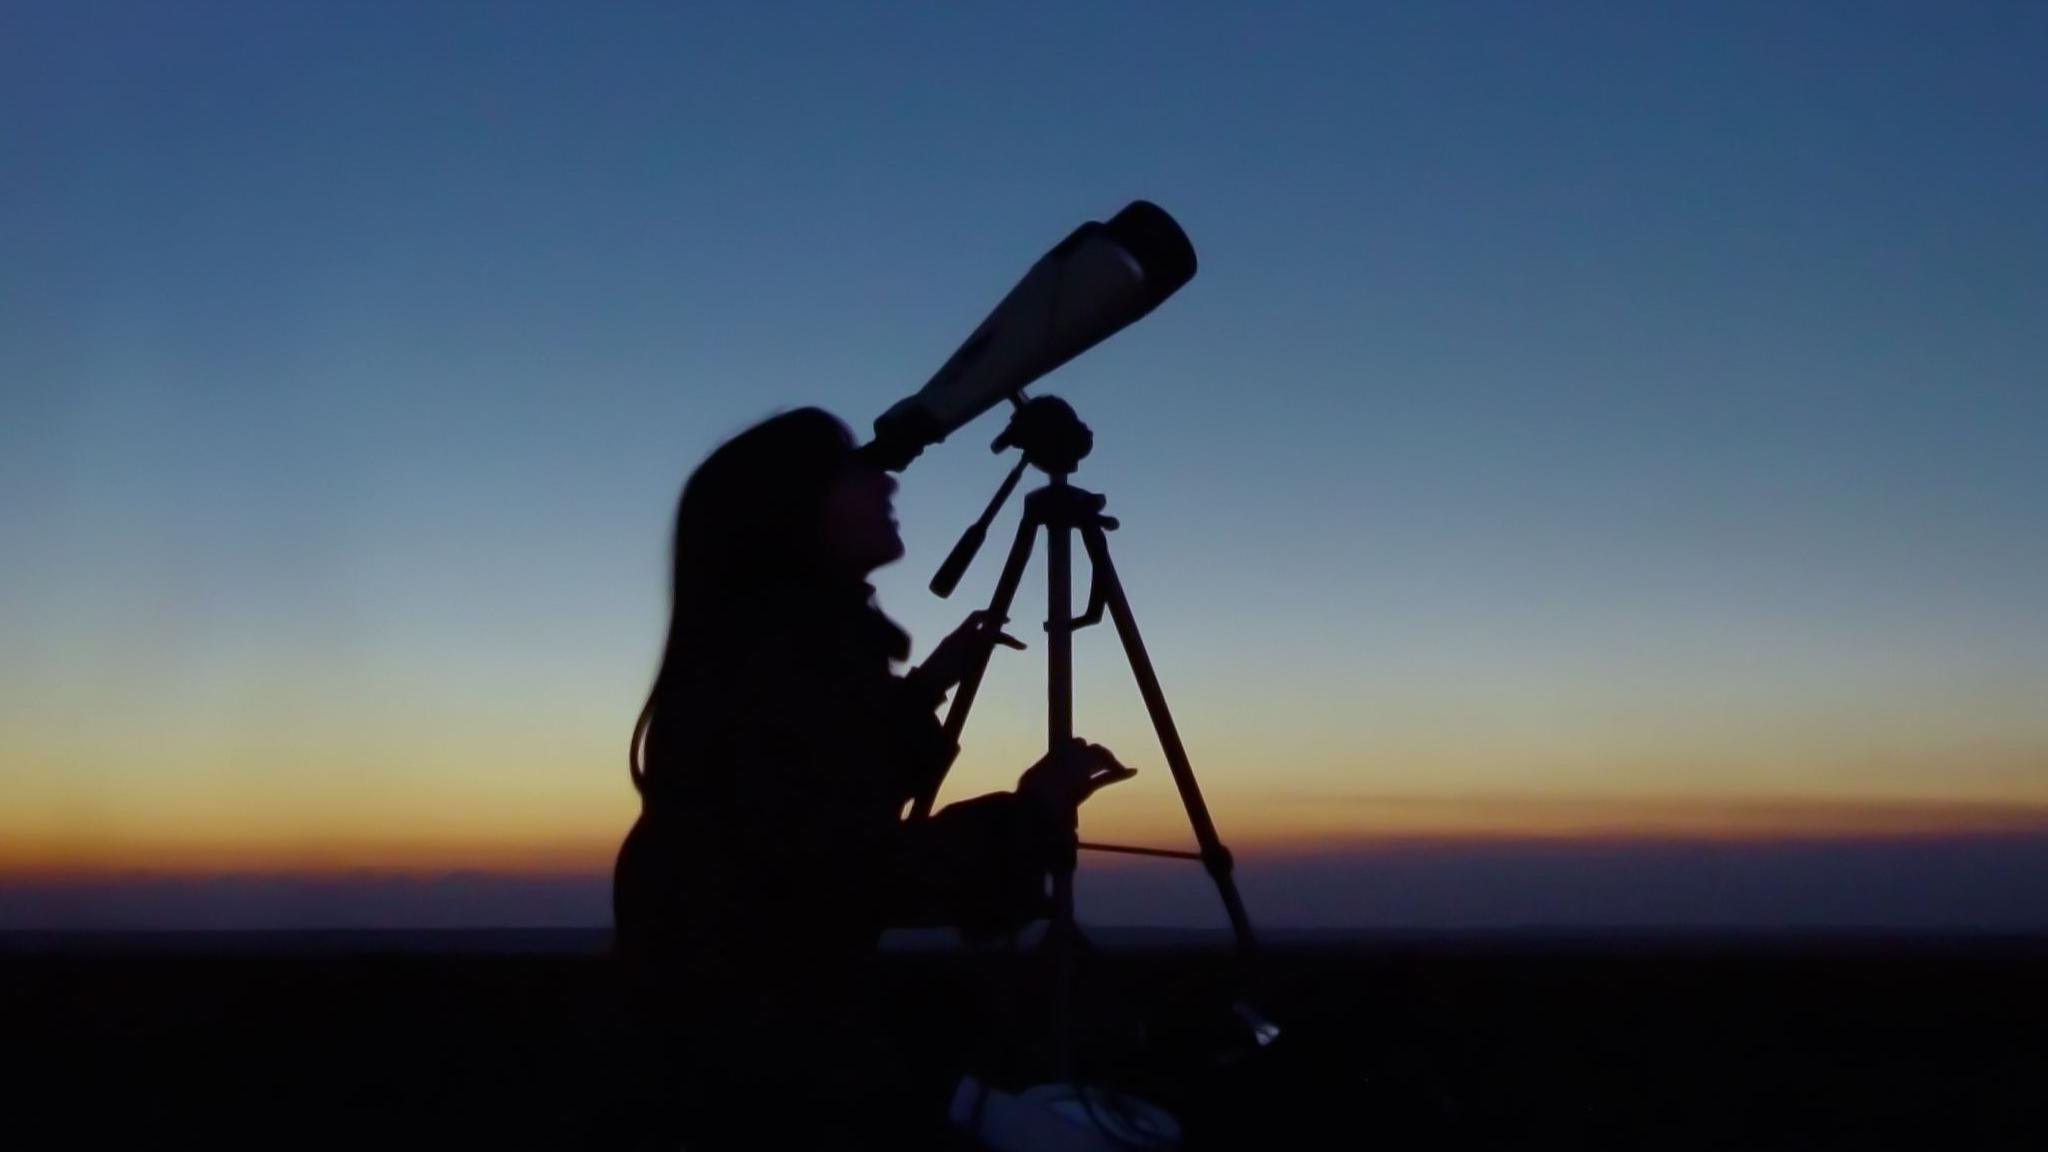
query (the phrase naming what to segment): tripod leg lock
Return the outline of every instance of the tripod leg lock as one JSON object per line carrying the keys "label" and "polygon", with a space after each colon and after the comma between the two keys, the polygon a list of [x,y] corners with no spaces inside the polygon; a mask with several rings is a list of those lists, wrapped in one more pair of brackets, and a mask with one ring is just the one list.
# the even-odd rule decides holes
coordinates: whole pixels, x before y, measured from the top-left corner
{"label": "tripod leg lock", "polygon": [[1107,593],[1098,576],[1091,571],[1090,588],[1088,598],[1088,605],[1084,613],[1072,619],[1070,623],[1070,629],[1077,630],[1101,623],[1107,607]]}

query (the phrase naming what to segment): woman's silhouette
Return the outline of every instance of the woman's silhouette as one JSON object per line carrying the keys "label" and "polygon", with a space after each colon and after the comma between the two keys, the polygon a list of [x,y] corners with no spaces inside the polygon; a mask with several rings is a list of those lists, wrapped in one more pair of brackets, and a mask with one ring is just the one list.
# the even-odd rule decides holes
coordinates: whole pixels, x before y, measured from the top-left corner
{"label": "woman's silhouette", "polygon": [[[909,638],[873,605],[867,574],[903,555],[890,504],[895,480],[861,461],[846,427],[826,412],[806,408],[773,417],[721,446],[688,479],[676,514],[671,621],[661,667],[633,735],[631,769],[643,809],[619,852],[614,881],[615,938],[646,1021],[654,1022],[698,1106],[750,1126],[752,1140],[771,1140],[805,1110],[830,1122],[883,1111],[940,1119],[952,1084],[918,1080],[880,1039],[867,970],[884,927],[954,925],[975,933],[1011,930],[1045,914],[1045,876],[1080,804],[1097,788],[1131,774],[1095,745],[1032,767],[1016,790],[957,803],[922,822],[902,819],[907,801],[955,755],[933,713],[985,644],[1016,642],[976,616],[940,644],[921,667],[897,675]],[[772,1109],[753,1120],[719,1104],[760,1107]]]}

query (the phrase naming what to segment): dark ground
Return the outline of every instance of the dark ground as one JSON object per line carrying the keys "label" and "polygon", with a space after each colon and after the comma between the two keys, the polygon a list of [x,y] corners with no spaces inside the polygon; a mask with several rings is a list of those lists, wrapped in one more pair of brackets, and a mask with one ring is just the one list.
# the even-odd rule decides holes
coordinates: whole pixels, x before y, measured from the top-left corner
{"label": "dark ground", "polygon": [[[1271,951],[1256,1001],[1284,1030],[1280,1042],[1219,1069],[1213,1058],[1244,1048],[1227,1017],[1226,957],[1209,952],[1105,951],[1086,962],[1085,1064],[1098,1077],[1175,1108],[1211,1146],[1282,1147],[1285,1128],[1327,1126],[1307,1147],[2048,1148],[2048,940],[1421,937]],[[231,1143],[569,1147],[618,1142],[636,1127],[624,1086],[639,1057],[620,1037],[608,967],[593,936],[246,938],[0,940],[0,1009],[10,1054],[0,1143],[12,1148],[94,1146],[115,1133],[206,1148]],[[1024,956],[900,953],[884,961],[902,1014],[926,1032],[952,1035],[984,1073],[1019,1085],[1043,1078],[1047,1024],[1041,969]],[[1218,1135],[1253,1114],[1257,1129]]]}

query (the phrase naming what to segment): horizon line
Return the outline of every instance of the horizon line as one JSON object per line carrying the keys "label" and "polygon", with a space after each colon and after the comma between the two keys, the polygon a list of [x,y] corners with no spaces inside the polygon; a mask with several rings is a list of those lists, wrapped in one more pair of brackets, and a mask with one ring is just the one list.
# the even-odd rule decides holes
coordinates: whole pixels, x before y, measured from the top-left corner
{"label": "horizon line", "polygon": [[[1899,847],[2048,840],[2048,814],[2041,820],[2001,825],[1789,832],[1701,832],[1504,830],[1499,832],[1407,832],[1375,836],[1225,839],[1224,844],[1238,860],[1283,863],[1410,854],[1513,851],[1571,851],[1799,849]],[[128,862],[0,863],[0,888],[164,881],[267,880],[313,882],[394,879],[492,878],[537,881],[610,878],[614,848],[601,852],[508,852],[505,858],[374,860],[301,860],[267,863],[259,859],[200,863]],[[1089,867],[1143,867],[1145,858],[1098,852],[1083,852]]]}

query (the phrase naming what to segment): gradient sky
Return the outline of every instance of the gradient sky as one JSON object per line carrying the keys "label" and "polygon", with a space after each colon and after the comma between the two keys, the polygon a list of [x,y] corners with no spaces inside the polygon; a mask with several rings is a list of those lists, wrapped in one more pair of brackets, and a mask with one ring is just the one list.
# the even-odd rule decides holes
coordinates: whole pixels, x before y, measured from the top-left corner
{"label": "gradient sky", "polygon": [[[0,11],[0,527],[8,557],[0,623],[0,877],[164,870],[601,870],[635,811],[624,745],[659,652],[669,516],[683,476],[717,441],[781,406],[821,403],[858,426],[925,379],[1037,256],[1074,226],[1143,196],[1168,207],[1195,239],[1203,270],[1178,298],[1046,382],[1090,419],[1099,448],[1078,479],[1110,494],[1120,567],[1226,839],[1285,854],[1423,840],[1761,840],[2048,832],[2048,16],[2040,4],[910,6],[63,3]],[[948,604],[922,584],[1000,477],[989,417],[918,462],[898,498],[911,556],[878,579],[884,604],[927,647],[992,585],[995,547]],[[1143,773],[1090,807],[1090,835],[1179,842],[1187,832],[1112,635],[1081,636],[1078,725]],[[978,705],[953,795],[1007,786],[1042,742],[1042,646],[1002,658]],[[1035,577],[1018,612],[1028,640],[1043,609]]]}

